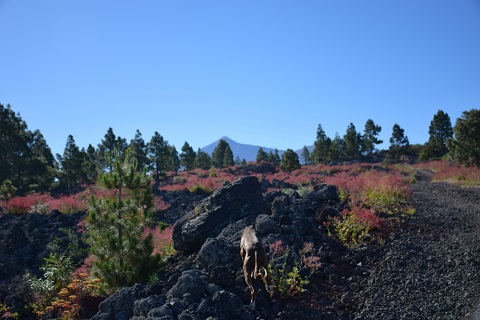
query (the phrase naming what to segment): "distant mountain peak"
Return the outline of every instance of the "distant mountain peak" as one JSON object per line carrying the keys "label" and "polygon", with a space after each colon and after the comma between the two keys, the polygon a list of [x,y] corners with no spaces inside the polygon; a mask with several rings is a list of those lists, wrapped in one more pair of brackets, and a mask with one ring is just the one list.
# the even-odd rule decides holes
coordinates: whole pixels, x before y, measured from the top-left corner
{"label": "distant mountain peak", "polygon": [[[217,146],[220,140],[226,141],[229,145],[233,153],[234,159],[238,157],[247,161],[256,161],[256,157],[259,149],[262,148],[267,154],[271,152],[275,152],[275,148],[265,147],[261,147],[256,145],[252,145],[239,143],[230,138],[226,136],[222,136],[221,138],[210,144],[200,149],[211,155]],[[300,154],[303,150],[303,146],[301,149],[295,151],[299,156],[299,158],[302,162]],[[281,157],[285,150],[278,150],[279,156]],[[313,149],[313,146],[309,146],[310,153]]]}

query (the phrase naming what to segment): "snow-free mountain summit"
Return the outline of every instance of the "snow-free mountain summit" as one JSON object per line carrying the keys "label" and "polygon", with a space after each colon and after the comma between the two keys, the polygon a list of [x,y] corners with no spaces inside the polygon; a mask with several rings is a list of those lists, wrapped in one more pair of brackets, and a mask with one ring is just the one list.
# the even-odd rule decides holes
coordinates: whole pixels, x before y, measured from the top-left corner
{"label": "snow-free mountain summit", "polygon": [[[217,146],[221,139],[222,140],[226,141],[229,145],[232,151],[235,159],[237,156],[241,159],[245,159],[248,163],[248,161],[255,161],[260,146],[244,144],[239,143],[225,136],[224,136],[216,141],[200,149],[205,152],[211,155]],[[267,154],[271,151],[274,152],[275,148],[261,147]],[[279,150],[280,157],[284,151]]]}
{"label": "snow-free mountain summit", "polygon": [[[272,152],[273,153],[275,152],[275,148],[266,147],[239,143],[229,138],[229,137],[224,136],[216,141],[200,149],[211,155],[221,139],[225,141],[229,144],[235,158],[239,157],[240,159],[244,159],[248,162],[249,161],[255,161],[259,149],[262,148],[264,152],[268,153]],[[303,149],[298,149],[300,150],[295,150],[299,157]],[[278,150],[278,152],[281,157],[285,150]],[[313,150],[313,146],[309,146],[308,148],[310,152]]]}

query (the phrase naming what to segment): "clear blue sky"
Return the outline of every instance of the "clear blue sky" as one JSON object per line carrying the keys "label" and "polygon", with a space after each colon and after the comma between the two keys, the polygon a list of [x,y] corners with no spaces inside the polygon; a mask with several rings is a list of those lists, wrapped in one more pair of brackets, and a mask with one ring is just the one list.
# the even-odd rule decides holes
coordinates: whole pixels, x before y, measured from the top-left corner
{"label": "clear blue sky", "polygon": [[428,139],[428,127],[435,113],[441,109],[449,114],[453,124],[463,111],[480,107],[480,2],[476,0],[326,1],[319,0],[203,1],[98,1],[0,0],[0,103],[12,105],[13,110],[19,112],[31,130],[40,129],[53,153],[63,153],[68,135],[72,134],[78,146],[98,145],[110,126],[115,134],[131,140],[138,128],[147,142],[156,130],[179,151],[186,140],[196,150],[226,135],[237,142],[281,149],[298,149],[314,143],[318,123],[332,139],[337,131],[342,136],[351,121],[360,132],[369,118],[382,127],[383,147],[388,147],[393,125],[397,123],[403,128],[411,143],[425,143]]}

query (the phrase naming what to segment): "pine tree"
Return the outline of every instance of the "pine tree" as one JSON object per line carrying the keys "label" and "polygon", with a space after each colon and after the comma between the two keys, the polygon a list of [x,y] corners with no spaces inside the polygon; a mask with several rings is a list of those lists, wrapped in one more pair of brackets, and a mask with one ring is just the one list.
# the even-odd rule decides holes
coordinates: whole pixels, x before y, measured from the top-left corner
{"label": "pine tree", "polygon": [[227,142],[227,144],[225,148],[223,163],[223,167],[229,167],[234,165],[234,158],[233,153],[230,147]]}
{"label": "pine tree", "polygon": [[257,152],[256,159],[256,161],[259,165],[261,162],[268,161],[268,154],[264,151],[262,147],[260,147]]}
{"label": "pine tree", "polygon": [[126,139],[120,137],[120,136],[116,137],[114,133],[112,128],[110,127],[104,137],[104,138],[98,146],[97,160],[99,163],[102,171],[107,170],[111,171],[113,168],[107,165],[105,157],[106,153],[113,154],[113,150],[115,150],[118,146],[120,149],[118,154],[122,155],[127,146]]}
{"label": "pine tree", "polygon": [[96,151],[94,147],[90,144],[89,144],[86,151],[86,155],[85,164],[84,162],[85,171],[87,174],[87,179],[86,183],[90,184],[95,182],[97,180],[98,174],[98,173],[100,169],[97,163],[96,156]]}
{"label": "pine tree", "polygon": [[242,164],[242,159],[237,155],[235,158],[234,162],[236,166],[241,166]]}
{"label": "pine tree", "polygon": [[433,119],[430,124],[429,129],[429,139],[421,153],[421,158],[425,160],[432,157],[441,157],[445,155],[448,151],[447,144],[447,140],[453,137],[453,131],[451,121],[448,113],[444,113],[442,110],[438,110],[437,114],[434,115]]}
{"label": "pine tree", "polygon": [[151,170],[155,171],[155,175],[157,182],[160,178],[160,176],[165,176],[167,171],[170,163],[170,156],[168,146],[168,142],[157,132],[155,132],[154,135],[148,144],[148,151],[150,166]]}
{"label": "pine tree", "polygon": [[383,141],[377,138],[379,134],[381,131],[381,127],[377,125],[375,125],[374,121],[370,119],[368,119],[365,125],[364,133],[362,137],[362,152],[365,152],[367,156],[373,155],[372,154],[375,149],[375,145],[383,143]]}
{"label": "pine tree", "polygon": [[270,151],[268,157],[268,162],[273,164],[275,167],[279,165],[281,161],[281,160],[278,149],[277,150],[275,147],[274,152]]}
{"label": "pine tree", "polygon": [[404,129],[401,128],[398,124],[394,124],[393,128],[392,129],[392,136],[390,139],[390,146],[389,151],[393,158],[397,161],[399,160],[402,155],[405,155],[409,146],[409,142],[408,137],[404,135]]}
{"label": "pine tree", "polygon": [[345,147],[344,151],[346,159],[351,160],[360,158],[360,145],[361,137],[359,133],[357,133],[356,129],[353,123],[350,123],[350,124],[347,129],[346,133],[344,137]]}
{"label": "pine tree", "polygon": [[7,179],[5,179],[0,187],[0,199],[4,201],[4,204],[7,205],[8,201],[12,198],[13,198],[16,192],[17,188],[14,186],[13,185],[11,181]]}
{"label": "pine tree", "polygon": [[[229,144],[224,140],[222,139],[221,138],[218,144],[214,150],[212,154],[212,163],[214,167],[219,168],[223,168],[227,166],[224,162],[226,160],[225,158],[225,154],[227,146],[230,148]],[[233,162],[233,152],[232,154],[232,164]],[[231,153],[231,148],[230,151]]]}
{"label": "pine tree", "polygon": [[97,199],[92,195],[90,199],[89,215],[87,221],[87,240],[90,245],[90,252],[94,258],[94,275],[100,278],[105,285],[104,290],[108,292],[120,287],[133,285],[138,282],[146,282],[151,274],[160,268],[162,261],[161,256],[153,253],[153,242],[151,233],[142,240],[144,229],[151,215],[152,203],[151,178],[147,175],[145,167],[142,172],[136,171],[137,166],[136,159],[132,157],[130,150],[126,149],[123,153],[115,148],[111,155],[108,151],[105,155],[105,160],[112,170],[100,176],[100,183],[108,189],[115,190],[115,196],[110,198],[103,198]]}
{"label": "pine tree", "polygon": [[450,155],[454,160],[466,165],[475,165],[480,168],[480,109],[472,109],[469,111],[464,111],[461,117],[456,120],[456,123],[453,129],[454,133],[454,138],[447,139],[447,145]]}
{"label": "pine tree", "polygon": [[140,170],[145,167],[149,165],[148,153],[147,146],[142,136],[141,132],[137,129],[134,137],[135,138],[130,141],[130,147],[132,155],[137,161],[137,170]]}
{"label": "pine tree", "polygon": [[79,148],[76,144],[72,135],[68,135],[66,146],[63,155],[57,154],[57,158],[60,164],[59,177],[59,181],[61,186],[70,192],[74,192],[78,191],[81,185],[88,182],[88,178],[85,163],[87,160],[87,154],[83,149],[81,152]]}
{"label": "pine tree", "polygon": [[17,194],[22,195],[31,192],[35,192],[46,191],[50,189],[54,181],[56,173],[56,162],[43,136],[39,130],[30,131],[25,121],[23,121],[19,113],[15,114],[8,104],[6,108],[0,103],[0,183],[8,179],[17,190]]}
{"label": "pine tree", "polygon": [[191,170],[194,168],[195,164],[196,154],[191,146],[185,141],[185,142],[181,150],[182,150],[181,154],[180,155],[180,163],[183,167],[184,165],[185,170]]}
{"label": "pine tree", "polygon": [[291,149],[287,149],[283,155],[281,160],[280,169],[283,171],[290,172],[294,170],[299,169],[301,166],[299,161],[298,154]]}
{"label": "pine tree", "polygon": [[310,158],[310,152],[306,146],[304,146],[302,152],[302,154],[301,155],[304,162],[304,164],[309,164]]}
{"label": "pine tree", "polygon": [[175,147],[176,146],[171,145],[173,146],[168,146],[168,150],[170,162],[169,170],[174,171],[176,176],[178,173],[179,168],[180,170],[180,159],[177,151]]}
{"label": "pine tree", "polygon": [[317,130],[317,137],[315,142],[314,143],[314,148],[311,156],[312,160],[315,164],[324,163],[326,162],[328,158],[328,154],[330,147],[331,143],[331,139],[327,137],[327,136],[321,125],[322,124],[319,124]]}
{"label": "pine tree", "polygon": [[328,160],[331,161],[337,161],[341,160],[345,158],[344,153],[345,155],[345,143],[344,141],[337,132],[334,138],[331,143],[328,155]]}
{"label": "pine tree", "polygon": [[209,154],[203,151],[199,148],[197,152],[197,156],[195,160],[195,168],[199,168],[205,170],[209,170],[212,166],[212,160]]}
{"label": "pine tree", "polygon": [[26,165],[24,173],[27,177],[29,190],[32,192],[38,191],[38,192],[50,190],[53,184],[54,178],[57,173],[55,168],[56,164],[54,157],[43,136],[39,130],[35,130],[31,136],[31,141],[27,147],[28,150],[25,155],[27,165]]}

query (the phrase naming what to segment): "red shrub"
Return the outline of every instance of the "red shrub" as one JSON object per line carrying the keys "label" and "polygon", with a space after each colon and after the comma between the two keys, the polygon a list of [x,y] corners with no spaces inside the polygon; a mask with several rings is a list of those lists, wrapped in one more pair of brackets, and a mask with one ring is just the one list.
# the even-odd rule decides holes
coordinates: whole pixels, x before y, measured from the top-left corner
{"label": "red shrub", "polygon": [[419,169],[428,169],[434,171],[433,179],[438,181],[445,180],[451,180],[465,184],[472,184],[470,185],[480,184],[480,168],[476,167],[464,167],[457,163],[453,163],[446,161],[432,161],[432,162],[417,164],[414,166]]}
{"label": "red shrub", "polygon": [[17,197],[10,199],[8,203],[5,207],[6,211],[12,214],[24,214],[32,212],[32,206],[37,205],[46,205],[51,198],[50,196],[42,194],[37,193],[21,197]]}
{"label": "red shrub", "polygon": [[342,171],[330,176],[321,177],[321,181],[331,185],[335,185],[344,193],[350,195],[353,201],[364,201],[368,195],[372,195],[395,196],[395,198],[406,198],[410,195],[410,191],[408,187],[409,183],[406,177],[405,177],[398,171],[385,172],[376,170],[364,171],[358,171],[357,169],[356,173],[346,171]]}
{"label": "red shrub", "polygon": [[182,172],[170,182],[170,184],[162,186],[158,189],[171,192],[174,191],[187,190],[194,191],[199,188],[204,190],[208,192],[212,192],[217,189],[223,186],[226,182],[230,182],[234,180],[234,176],[220,169],[216,169],[217,175],[216,177],[209,177],[209,171],[197,169],[197,170],[189,172]]}
{"label": "red shrub", "polygon": [[55,199],[51,199],[48,203],[49,208],[54,211],[54,209],[66,214],[74,213],[86,209],[88,206],[88,199],[85,197],[81,197],[81,194],[74,194],[76,195],[63,196],[59,198]]}
{"label": "red shrub", "polygon": [[377,227],[375,228],[380,228],[382,224],[382,221],[378,213],[375,212],[370,209],[366,209],[356,206],[353,209],[349,210],[348,209],[343,211],[342,214],[344,214],[351,213],[354,219],[361,224],[369,227],[372,228]]}

